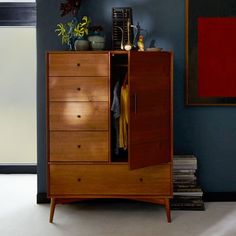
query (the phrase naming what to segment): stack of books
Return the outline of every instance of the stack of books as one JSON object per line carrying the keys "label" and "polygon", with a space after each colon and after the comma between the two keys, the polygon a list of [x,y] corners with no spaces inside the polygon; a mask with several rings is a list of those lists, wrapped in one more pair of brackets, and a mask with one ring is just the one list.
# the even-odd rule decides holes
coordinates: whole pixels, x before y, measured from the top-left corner
{"label": "stack of books", "polygon": [[192,155],[180,155],[174,156],[173,163],[173,182],[174,196],[171,202],[171,208],[174,210],[205,210],[203,199],[203,192],[201,188],[198,183],[196,174],[197,170],[197,158]]}

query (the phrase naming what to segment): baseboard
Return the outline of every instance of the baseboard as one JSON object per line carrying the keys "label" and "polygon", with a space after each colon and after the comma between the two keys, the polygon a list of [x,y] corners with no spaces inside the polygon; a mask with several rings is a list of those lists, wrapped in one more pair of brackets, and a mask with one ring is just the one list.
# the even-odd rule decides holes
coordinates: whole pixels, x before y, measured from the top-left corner
{"label": "baseboard", "polygon": [[204,196],[203,198],[205,202],[232,202],[236,201],[236,192],[207,192],[203,194],[205,195]]}
{"label": "baseboard", "polygon": [[38,193],[37,196],[37,204],[41,204],[50,203],[50,199],[48,198],[47,197],[47,193]]}
{"label": "baseboard", "polygon": [[8,165],[0,165],[0,174],[36,174],[37,172],[37,165],[30,165],[32,164],[26,165],[12,165],[6,164]]}

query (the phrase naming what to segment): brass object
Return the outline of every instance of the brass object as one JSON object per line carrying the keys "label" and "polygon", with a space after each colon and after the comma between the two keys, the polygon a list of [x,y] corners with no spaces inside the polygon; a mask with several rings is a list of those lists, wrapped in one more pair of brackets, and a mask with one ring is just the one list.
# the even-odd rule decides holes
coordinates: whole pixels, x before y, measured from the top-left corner
{"label": "brass object", "polygon": [[124,47],[124,48],[126,51],[130,51],[132,49],[132,45],[130,41],[130,37],[131,25],[130,19],[128,19],[127,22],[127,26],[128,40],[125,46]]}

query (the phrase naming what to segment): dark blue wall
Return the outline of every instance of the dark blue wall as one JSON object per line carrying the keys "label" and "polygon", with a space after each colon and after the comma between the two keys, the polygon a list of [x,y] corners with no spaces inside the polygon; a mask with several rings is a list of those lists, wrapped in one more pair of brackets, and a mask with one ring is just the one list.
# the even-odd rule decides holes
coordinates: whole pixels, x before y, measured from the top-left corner
{"label": "dark blue wall", "polygon": [[[100,24],[104,25],[107,36],[107,46],[111,45],[111,7],[128,6],[133,7],[134,22],[139,21],[143,28],[147,29],[149,33],[147,40],[147,46],[152,39],[157,41],[157,46],[162,47],[166,50],[173,50],[175,54],[174,67],[174,150],[175,154],[194,154],[198,157],[200,182],[205,191],[210,192],[236,191],[236,108],[232,107],[187,107],[184,105],[185,55],[185,0],[117,0],[113,1],[109,0],[96,1],[92,0],[83,0],[80,12],[80,16],[89,15],[95,24]],[[38,193],[42,193],[46,192],[46,179],[45,120],[45,51],[50,50],[60,50],[65,49],[61,45],[54,31],[56,24],[69,18],[61,18],[59,10],[60,1],[56,0],[44,1],[46,0],[37,0],[38,10],[37,44],[38,50]]]}

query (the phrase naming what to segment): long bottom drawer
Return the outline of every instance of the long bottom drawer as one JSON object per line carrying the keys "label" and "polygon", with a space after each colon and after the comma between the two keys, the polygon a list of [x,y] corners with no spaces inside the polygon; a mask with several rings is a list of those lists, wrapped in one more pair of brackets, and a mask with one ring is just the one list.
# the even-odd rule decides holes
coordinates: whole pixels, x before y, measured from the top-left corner
{"label": "long bottom drawer", "polygon": [[155,195],[164,196],[172,194],[171,187],[171,170],[170,165],[163,165],[144,168],[136,170],[129,170],[127,165],[58,165],[54,164],[49,166],[50,175],[49,196],[78,195],[114,195],[112,194],[121,195]]}

